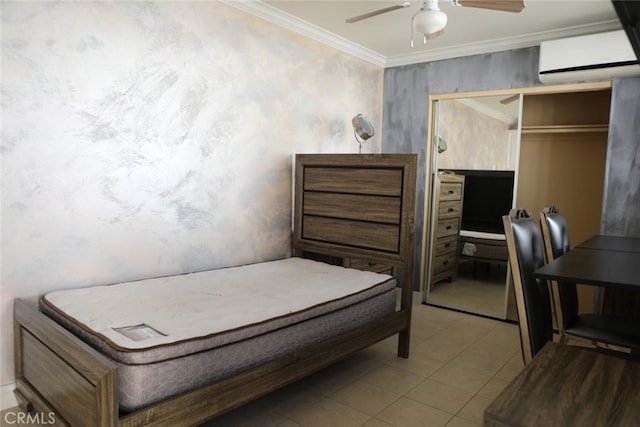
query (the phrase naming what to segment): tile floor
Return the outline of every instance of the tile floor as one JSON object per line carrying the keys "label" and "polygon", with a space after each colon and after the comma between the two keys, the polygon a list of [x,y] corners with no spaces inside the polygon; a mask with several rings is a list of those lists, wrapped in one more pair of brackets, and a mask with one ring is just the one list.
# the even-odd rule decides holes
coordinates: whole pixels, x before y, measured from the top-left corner
{"label": "tile floor", "polygon": [[[432,426],[469,427],[481,425],[483,410],[492,400],[523,367],[519,344],[518,330],[516,325],[429,306],[417,304],[413,308],[411,351],[409,359],[396,358],[396,335],[316,374],[206,423],[205,427],[344,427],[355,426],[378,427],[428,427]],[[0,424],[5,427],[4,415]]]}
{"label": "tile floor", "polygon": [[355,426],[378,427],[386,426],[407,427],[417,426],[422,427],[468,427],[481,425],[483,410],[523,367],[517,325],[424,305],[414,305],[413,312],[411,351],[409,359],[396,358],[397,337],[390,338],[318,373],[207,423],[205,427],[296,427],[344,427]]}
{"label": "tile floor", "polygon": [[432,289],[429,296],[429,302],[434,305],[453,308],[472,313],[478,313],[483,315],[500,319],[504,319],[506,315],[506,278],[507,272],[505,264],[493,263],[479,263],[476,267],[472,261],[460,262],[457,280],[451,282],[443,281],[435,285]]}
{"label": "tile floor", "polygon": [[458,278],[455,282],[443,282],[436,285],[429,296],[429,303],[441,307],[447,307],[471,313],[475,313],[486,316],[498,319],[505,319],[505,297],[506,299],[505,283],[498,284],[462,278]]}

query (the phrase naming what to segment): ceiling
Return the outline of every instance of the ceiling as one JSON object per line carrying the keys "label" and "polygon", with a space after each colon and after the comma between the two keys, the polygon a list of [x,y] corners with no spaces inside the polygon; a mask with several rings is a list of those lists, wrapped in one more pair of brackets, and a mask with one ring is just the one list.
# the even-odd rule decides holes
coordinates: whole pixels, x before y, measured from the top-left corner
{"label": "ceiling", "polygon": [[439,8],[448,15],[448,22],[443,35],[423,44],[421,35],[416,33],[414,37],[414,48],[410,46],[412,17],[421,7],[421,0],[413,1],[410,7],[393,11],[351,24],[346,23],[345,19],[401,3],[405,1],[357,0],[348,1],[332,0],[221,0],[228,4],[384,67],[389,67],[517,48],[536,46],[542,41],[620,29],[621,25],[610,0],[526,0],[526,8],[521,13],[513,13],[466,7],[455,7],[447,0],[440,0]]}

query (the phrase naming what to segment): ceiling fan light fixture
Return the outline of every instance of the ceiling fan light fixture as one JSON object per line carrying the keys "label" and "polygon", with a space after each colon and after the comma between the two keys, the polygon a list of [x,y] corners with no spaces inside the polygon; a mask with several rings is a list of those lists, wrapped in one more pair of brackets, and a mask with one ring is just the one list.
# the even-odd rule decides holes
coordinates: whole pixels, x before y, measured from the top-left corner
{"label": "ceiling fan light fixture", "polygon": [[427,9],[423,9],[417,13],[415,17],[414,16],[413,27],[414,31],[424,34],[431,34],[443,30],[447,23],[447,15],[435,6],[435,8]]}
{"label": "ceiling fan light fixture", "polygon": [[[414,32],[423,34],[424,43],[443,34],[447,21],[447,15],[438,8],[438,0],[421,0],[422,6],[419,11],[413,15],[411,25],[411,48],[415,45],[413,40]],[[520,12],[525,6],[525,0],[447,0],[451,5],[456,6],[474,7],[476,8],[509,12]],[[348,23],[352,23],[393,11],[411,6],[411,1],[404,1],[404,2],[360,15],[344,20]]]}

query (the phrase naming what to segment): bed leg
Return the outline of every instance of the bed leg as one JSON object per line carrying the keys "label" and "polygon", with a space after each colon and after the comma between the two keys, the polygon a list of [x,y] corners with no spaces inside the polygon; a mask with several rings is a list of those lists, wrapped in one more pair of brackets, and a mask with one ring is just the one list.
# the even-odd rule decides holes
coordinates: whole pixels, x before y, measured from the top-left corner
{"label": "bed leg", "polygon": [[412,269],[408,268],[404,270],[400,306],[401,310],[406,310],[408,319],[407,327],[399,333],[398,346],[397,353],[398,357],[407,358],[409,357],[410,347],[410,342],[411,322],[413,298],[412,273]]}
{"label": "bed leg", "polygon": [[410,331],[408,327],[407,329],[399,333],[398,351],[397,356],[403,358],[409,358],[410,340]]}
{"label": "bed leg", "polygon": [[32,413],[35,409],[31,402],[30,403],[27,399],[19,390],[15,389],[13,392],[16,399],[18,403],[18,407],[20,407],[24,412],[28,413]]}

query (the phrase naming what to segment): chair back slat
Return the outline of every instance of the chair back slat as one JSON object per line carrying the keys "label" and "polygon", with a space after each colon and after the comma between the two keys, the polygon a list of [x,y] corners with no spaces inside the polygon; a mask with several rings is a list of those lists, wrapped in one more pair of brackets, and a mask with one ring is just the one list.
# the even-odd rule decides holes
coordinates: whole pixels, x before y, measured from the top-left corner
{"label": "chair back slat", "polygon": [[525,364],[529,364],[533,357],[547,342],[552,340],[553,333],[549,290],[546,281],[534,277],[533,272],[544,265],[545,261],[542,237],[539,225],[531,217],[529,213],[522,209],[512,209],[508,215],[503,216],[503,221],[512,273],[519,323],[522,351]]}
{"label": "chair back slat", "polygon": [[[555,206],[546,206],[540,214],[540,221],[547,260],[549,262],[564,254],[570,250],[569,229],[567,219],[559,211]],[[559,331],[562,335],[565,329],[577,319],[579,307],[577,289],[576,285],[572,283],[559,283],[552,282],[552,290],[555,309]]]}

